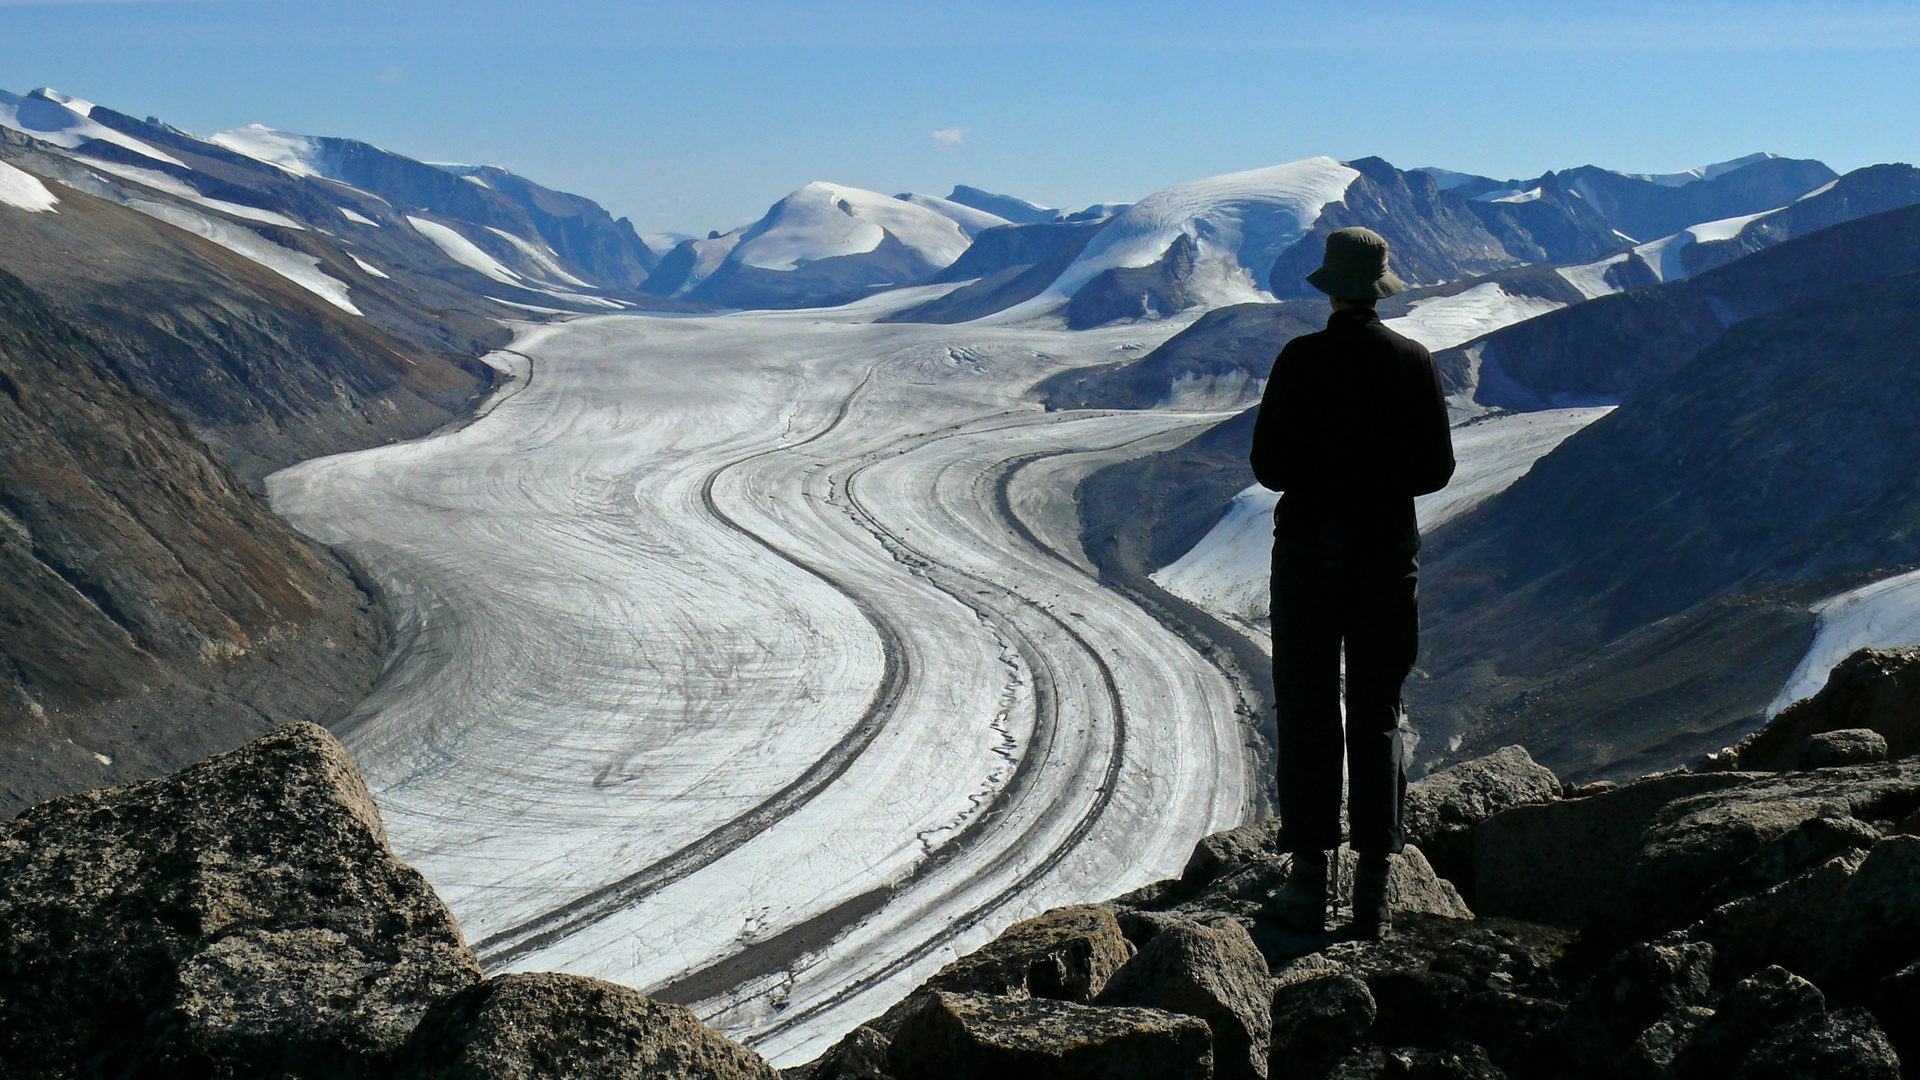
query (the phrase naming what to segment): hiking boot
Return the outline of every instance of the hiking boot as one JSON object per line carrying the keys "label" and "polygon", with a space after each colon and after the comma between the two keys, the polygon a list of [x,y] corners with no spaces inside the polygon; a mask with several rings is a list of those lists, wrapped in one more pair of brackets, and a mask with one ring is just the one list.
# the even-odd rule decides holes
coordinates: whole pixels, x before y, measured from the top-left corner
{"label": "hiking boot", "polygon": [[1353,937],[1368,940],[1380,940],[1391,930],[1391,917],[1387,894],[1388,858],[1382,855],[1362,855],[1355,868],[1352,901],[1353,914],[1350,932]]}
{"label": "hiking boot", "polygon": [[1263,913],[1267,918],[1289,929],[1318,933],[1325,930],[1328,871],[1328,863],[1324,852],[1292,853],[1289,873],[1284,886],[1267,897]]}

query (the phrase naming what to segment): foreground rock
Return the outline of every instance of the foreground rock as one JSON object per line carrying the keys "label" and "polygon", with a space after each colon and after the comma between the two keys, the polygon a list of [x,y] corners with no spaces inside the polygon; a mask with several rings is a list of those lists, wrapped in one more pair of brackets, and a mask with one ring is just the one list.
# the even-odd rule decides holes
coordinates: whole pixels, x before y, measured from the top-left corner
{"label": "foreground rock", "polygon": [[1017,1000],[996,996],[935,991],[921,999],[920,1008],[904,1019],[890,1046],[889,1065],[899,1080],[1119,1080],[1194,1080],[1212,1075],[1211,1042],[1206,1024],[1195,1018],[1144,1008],[1094,1008],[1045,999]]}
{"label": "foreground rock", "polygon": [[1816,736],[1827,733],[1864,729],[1880,735],[1886,745],[1881,757],[1900,758],[1920,753],[1920,646],[1888,650],[1860,649],[1834,667],[1825,686],[1813,696],[1789,705],[1764,727],[1708,760],[1712,768],[1783,770],[1809,765],[1851,764],[1855,761],[1821,761],[1818,749],[1811,764],[1803,762]]}
{"label": "foreground rock", "polygon": [[1271,990],[1268,966],[1245,929],[1230,919],[1212,924],[1180,923],[1165,926],[1111,979],[1094,1003],[1103,1006],[1142,1006],[1197,1017],[1207,1022],[1214,1049],[1214,1076],[1227,1080],[1267,1077],[1271,1021]]}
{"label": "foreground rock", "polygon": [[1560,798],[1561,784],[1552,771],[1534,762],[1522,746],[1509,746],[1483,757],[1433,773],[1409,785],[1405,797],[1404,827],[1407,840],[1421,849],[1437,873],[1453,882],[1471,905],[1475,891],[1473,828],[1496,814],[1518,806],[1552,802]]}
{"label": "foreground rock", "polygon": [[579,1077],[644,1077],[648,1080],[777,1080],[779,1074],[763,1058],[711,1031],[683,1006],[651,1000],[626,987],[582,976],[544,973],[502,975],[444,998],[422,1019],[399,1057],[396,1074],[418,1080],[543,1080]]}
{"label": "foreground rock", "polygon": [[0,1052],[8,1077],[96,1075],[364,1075],[378,1070],[437,998],[479,982],[481,973],[453,919],[421,875],[393,858],[374,802],[345,750],[319,726],[297,723],[164,779],[53,799],[0,828]]}

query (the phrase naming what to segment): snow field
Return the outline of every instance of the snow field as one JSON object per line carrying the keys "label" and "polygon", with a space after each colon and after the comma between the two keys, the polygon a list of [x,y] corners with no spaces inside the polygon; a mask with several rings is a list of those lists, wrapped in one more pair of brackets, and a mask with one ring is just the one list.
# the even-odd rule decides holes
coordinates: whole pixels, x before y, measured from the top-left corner
{"label": "snow field", "polygon": [[861,189],[813,181],[781,200],[754,226],[746,231],[728,258],[739,263],[768,270],[787,271],[821,259],[869,252],[878,247],[887,232],[935,266],[944,266],[956,260],[970,243],[970,236],[953,217],[924,206]]}
{"label": "snow field", "polygon": [[[1269,585],[1272,549],[1272,514],[1280,495],[1255,483],[1236,495],[1222,519],[1185,555],[1150,576],[1158,585],[1250,633],[1268,649]],[[1572,434],[1611,411],[1611,407],[1552,410],[1496,416],[1463,424],[1452,429],[1457,468],[1449,487],[1415,500],[1417,517],[1423,530],[1430,530],[1469,511],[1511,485],[1539,459]]]}
{"label": "snow field", "polygon": [[59,201],[38,177],[0,160],[0,203],[29,212],[59,212],[55,209]]}
{"label": "snow field", "polygon": [[424,218],[407,215],[406,220],[422,235],[437,246],[452,260],[504,284],[525,287],[521,277],[452,228]]}
{"label": "snow field", "polygon": [[524,330],[499,362],[531,356],[530,375],[466,428],[436,438],[305,463],[268,479],[275,508],[318,537],[356,553],[392,597],[403,649],[391,676],[344,729],[401,854],[433,881],[492,970],[557,969],[597,975],[694,1002],[705,1018],[784,1063],[800,1062],[1011,921],[1062,903],[1107,897],[1178,871],[1198,837],[1243,820],[1253,802],[1239,691],[1189,647],[1087,573],[1071,505],[1071,483],[1106,462],[1182,441],[1211,417],[1165,414],[1046,414],[1022,400],[1027,385],[1067,364],[1097,360],[1112,334],[884,326],[859,323],[901,302],[889,296],[840,309],[677,319],[605,317]]}
{"label": "snow field", "polygon": [[302,231],[307,228],[300,223],[276,212],[204,196],[189,184],[163,172],[85,157],[84,160],[89,167],[232,216]]}
{"label": "snow field", "polygon": [[0,125],[68,149],[78,149],[93,140],[111,143],[153,160],[178,166],[184,163],[155,147],[90,119],[87,114],[94,106],[79,99],[66,98],[65,103],[32,97],[17,97],[7,94],[0,97]]}
{"label": "snow field", "polygon": [[275,130],[259,124],[253,124],[209,136],[207,141],[248,157],[273,165],[291,174],[299,176],[322,176],[318,166],[319,152],[317,146],[305,136]]}
{"label": "snow field", "polygon": [[1306,234],[1327,204],[1341,198],[1359,172],[1330,158],[1318,157],[1296,162],[1210,178],[1165,189],[1134,203],[1094,237],[1088,246],[1044,293],[1012,310],[1030,317],[1067,300],[1092,278],[1109,268],[1146,266],[1161,258],[1181,232],[1193,236],[1199,246],[1199,264],[1213,266],[1212,274],[1197,273],[1206,302],[1216,304],[1263,299],[1265,280],[1255,281],[1287,247]]}
{"label": "snow field", "polygon": [[1912,571],[1831,597],[1814,606],[1818,619],[1814,639],[1806,656],[1789,677],[1783,689],[1766,710],[1769,719],[1794,702],[1817,693],[1824,686],[1834,666],[1858,649],[1870,647],[1882,649],[1920,645],[1920,571]]}
{"label": "snow field", "polygon": [[1633,248],[1662,282],[1680,280],[1690,275],[1681,255],[1686,247],[1695,243],[1722,241],[1734,238],[1751,222],[1778,212],[1780,208],[1698,224],[1669,236]]}
{"label": "snow field", "polygon": [[1454,295],[1414,301],[1409,314],[1384,321],[1385,325],[1436,352],[1461,344],[1505,326],[1532,318],[1566,306],[1558,302],[1531,296],[1508,294],[1499,283],[1485,282]]}
{"label": "snow field", "polygon": [[352,315],[362,314],[349,298],[347,285],[319,270],[320,260],[316,257],[275,244],[249,229],[178,206],[130,198],[125,204],[131,208],[200,236],[268,269]]}

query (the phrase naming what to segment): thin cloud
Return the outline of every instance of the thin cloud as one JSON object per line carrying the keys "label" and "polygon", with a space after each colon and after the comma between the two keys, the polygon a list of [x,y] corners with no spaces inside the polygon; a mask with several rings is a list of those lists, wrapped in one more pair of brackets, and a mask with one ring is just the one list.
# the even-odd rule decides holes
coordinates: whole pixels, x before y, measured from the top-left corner
{"label": "thin cloud", "polygon": [[964,144],[967,134],[965,129],[955,127],[935,130],[931,134],[932,140],[942,148],[955,148]]}
{"label": "thin cloud", "polygon": [[374,81],[386,84],[392,84],[401,81],[406,77],[404,71],[396,65],[389,65],[375,76]]}

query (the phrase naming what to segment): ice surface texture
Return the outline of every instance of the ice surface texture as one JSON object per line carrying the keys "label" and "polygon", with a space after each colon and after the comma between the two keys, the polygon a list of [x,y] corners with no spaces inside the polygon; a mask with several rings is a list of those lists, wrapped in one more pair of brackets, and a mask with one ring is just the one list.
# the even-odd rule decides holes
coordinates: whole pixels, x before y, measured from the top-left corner
{"label": "ice surface texture", "polygon": [[388,595],[404,646],[385,684],[344,729],[403,857],[429,875],[493,970],[555,969],[602,977],[696,1004],[703,1016],[782,1062],[799,1062],[1010,922],[1060,904],[1109,896],[1178,871],[1196,839],[1244,819],[1255,791],[1242,691],[1176,636],[1088,574],[1069,493],[1079,476],[1119,458],[1171,447],[1217,416],[1046,413],[1022,400],[1033,380],[1112,351],[1114,334],[863,324],[886,307],[926,298],[911,294],[825,311],[686,319],[602,318],[525,331],[498,363],[523,373],[515,391],[466,428],[433,439],[309,462],[269,478],[275,507],[321,539],[354,553]]}

